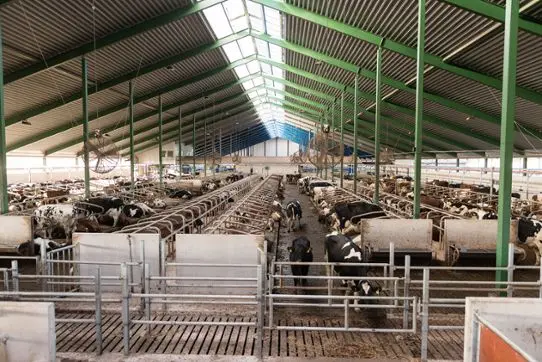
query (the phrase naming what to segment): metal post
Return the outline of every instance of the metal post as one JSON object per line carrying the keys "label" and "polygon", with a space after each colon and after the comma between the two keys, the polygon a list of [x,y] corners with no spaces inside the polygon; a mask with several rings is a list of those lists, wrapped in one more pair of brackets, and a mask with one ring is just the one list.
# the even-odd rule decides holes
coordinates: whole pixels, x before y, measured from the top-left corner
{"label": "metal post", "polygon": [[513,243],[509,243],[508,246],[508,264],[507,269],[508,273],[507,278],[508,282],[507,287],[507,297],[512,297],[513,295],[513,287],[511,283],[513,282],[514,278],[514,268],[515,270],[514,261],[514,254],[515,248]]}
{"label": "metal post", "polygon": [[11,264],[12,274],[13,286],[13,290],[14,292],[18,292],[19,290],[19,280],[18,261],[16,260],[12,260]]}
{"label": "metal post", "polygon": [[183,112],[179,106],[179,145],[177,153],[179,154],[179,178],[182,176],[183,172]]}
{"label": "metal post", "polygon": [[[335,141],[335,114],[336,98],[333,103],[332,108],[331,122],[332,142],[334,148],[336,146]],[[334,174],[335,160],[335,156],[332,156],[331,173],[331,179],[333,183],[334,181]]]}
{"label": "metal post", "polygon": [[542,299],[542,263],[540,263],[539,278],[539,284],[540,282],[539,289],[539,298]]}
{"label": "metal post", "polygon": [[353,117],[354,133],[353,158],[354,156],[354,177],[353,192],[357,194],[357,176],[358,156],[357,152],[358,148],[358,123],[357,119],[358,119],[357,115],[358,89],[358,77],[359,69],[355,75],[354,98],[354,115]]}
{"label": "metal post", "polygon": [[[0,72],[0,193],[1,197],[0,204],[0,210],[3,215],[9,211],[9,198],[7,190],[8,186],[7,173],[7,161],[6,156],[7,152],[6,145],[6,130],[4,110],[4,89],[3,72]],[[0,25],[0,69],[3,69],[3,54],[1,24]]]}
{"label": "metal post", "polygon": [[[498,230],[496,264],[497,267],[501,267],[506,266],[508,248],[507,248],[510,236],[511,197],[514,136],[516,89],[517,40],[518,34],[519,0],[507,0],[505,14],[505,34],[504,51],[503,74],[502,97],[500,159],[499,182],[498,215]],[[507,279],[506,271],[497,271],[496,276],[496,281],[503,281]]]}
{"label": "metal post", "polygon": [[[151,281],[149,264],[143,264],[145,278],[144,279],[144,294],[150,294],[150,281]],[[145,317],[147,321],[151,321],[151,298],[144,298],[145,300]],[[152,330],[152,326],[151,324],[147,324],[147,337],[150,338],[151,336]]]}
{"label": "metal post", "polygon": [[102,355],[102,315],[101,284],[101,270],[99,265],[96,270],[95,283],[95,310],[96,340],[96,351],[97,355]]}
{"label": "metal post", "polygon": [[89,129],[88,124],[89,120],[88,103],[88,65],[87,60],[85,56],[83,56],[81,70],[82,68],[82,97],[83,139],[84,149],[83,147],[84,167],[84,176],[85,194],[85,198],[90,198],[90,178],[89,155],[88,143],[89,139]]}
{"label": "metal post", "polygon": [[423,283],[422,306],[422,315],[421,338],[421,361],[427,361],[428,349],[429,317],[429,282],[430,270],[424,267],[423,272]]}
{"label": "metal post", "polygon": [[134,81],[130,80],[129,85],[129,127],[130,149],[130,170],[131,190],[133,193],[135,185],[135,164],[134,141],[134,123],[133,125],[134,119],[134,89],[133,82]]}
{"label": "metal post", "polygon": [[344,301],[344,327],[347,332],[349,328],[349,300],[345,298]]}
{"label": "metal post", "polygon": [[526,171],[528,167],[528,159],[527,157],[523,157],[523,171],[524,169],[523,176],[525,177],[527,176],[527,172]]}
{"label": "metal post", "polygon": [[341,114],[340,118],[341,130],[341,146],[342,152],[340,166],[341,167],[340,172],[340,187],[343,188],[344,174],[344,123],[343,125],[344,117],[344,92],[342,92],[341,97]]}
{"label": "metal post", "polygon": [[415,156],[414,167],[415,165],[414,178],[414,203],[413,218],[418,219],[420,215],[421,178],[422,137],[423,129],[423,104],[424,100],[423,96],[424,88],[424,57],[425,35],[425,10],[426,0],[418,0],[418,24],[417,63],[416,94],[415,125],[415,149],[414,147]]}
{"label": "metal post", "polygon": [[163,139],[163,106],[162,97],[160,94],[158,99],[159,105],[158,104],[159,112],[158,122],[159,130],[159,141],[158,139],[159,145],[159,180],[160,188],[163,188],[163,153],[162,155],[163,149],[163,143],[162,145]]}
{"label": "metal post", "polygon": [[263,300],[264,296],[263,285],[262,266],[258,264],[257,269],[257,300],[258,304],[257,319],[257,348],[256,348],[258,356],[260,360],[263,358],[263,340],[264,318],[264,305]]}
{"label": "metal post", "polygon": [[[409,296],[410,280],[410,271],[411,259],[410,255],[406,255],[404,261],[404,283],[403,298],[408,298]],[[403,311],[403,329],[408,329],[409,309],[409,300],[405,299],[403,303],[404,308]],[[415,315],[412,317],[415,318]]]}
{"label": "metal post", "polygon": [[192,139],[192,143],[193,151],[192,149],[193,157],[193,168],[192,173],[194,177],[196,174],[196,164],[195,147],[195,143],[196,125],[196,117],[194,113],[193,122]]}
{"label": "metal post", "polygon": [[485,169],[484,173],[487,174],[488,164],[488,157],[485,157],[484,160],[484,169]]}
{"label": "metal post", "polygon": [[[395,249],[394,242],[390,242],[389,257],[389,263],[390,269],[389,276],[390,278],[394,278],[395,265]],[[397,287],[398,287],[394,280],[390,280],[391,284],[393,284],[394,292],[393,290],[393,295],[396,296],[398,292]],[[397,306],[398,304],[398,300],[394,300],[394,305]],[[388,288],[390,288],[390,285],[388,285]]]}
{"label": "metal post", "polygon": [[[268,308],[269,312],[268,317],[268,325],[271,329],[272,328],[274,324],[274,311],[273,298],[269,296],[269,301]],[[271,262],[271,268],[269,273],[269,294],[273,294],[274,288],[274,278],[273,276],[275,272],[275,262],[274,257]]]}
{"label": "metal post", "polygon": [[[42,274],[46,272],[47,269],[47,274],[49,277],[51,274],[49,270],[47,268],[50,266],[47,263],[47,247],[46,240],[42,239],[41,238],[40,250],[40,254],[41,270]],[[47,280],[43,278],[42,285],[42,291],[47,291]]]}
{"label": "metal post", "polygon": [[205,118],[204,120],[204,146],[203,150],[204,164],[204,177],[208,176],[207,175],[207,133],[207,122]]}
{"label": "metal post", "polygon": [[381,92],[382,74],[382,48],[379,46],[377,50],[376,69],[376,88],[375,121],[375,137],[374,141],[375,151],[374,155],[375,157],[375,186],[373,200],[374,204],[378,204],[379,200],[380,184],[380,144],[381,122],[381,102],[382,96]]}
{"label": "metal post", "polygon": [[129,355],[130,341],[130,320],[129,301],[129,297],[130,297],[128,276],[126,263],[122,263],[120,268],[121,272],[122,292],[122,311],[123,333],[123,351],[125,356]]}

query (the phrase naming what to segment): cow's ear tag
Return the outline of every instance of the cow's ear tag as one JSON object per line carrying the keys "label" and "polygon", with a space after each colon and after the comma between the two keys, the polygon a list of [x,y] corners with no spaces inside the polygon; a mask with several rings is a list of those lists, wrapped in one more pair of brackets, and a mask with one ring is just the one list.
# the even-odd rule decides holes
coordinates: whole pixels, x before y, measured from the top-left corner
{"label": "cow's ear tag", "polygon": [[289,252],[293,252],[293,251],[292,247],[287,247],[287,249]]}
{"label": "cow's ear tag", "polygon": [[312,252],[312,248],[308,247],[310,248],[308,248],[306,253],[308,253]]}

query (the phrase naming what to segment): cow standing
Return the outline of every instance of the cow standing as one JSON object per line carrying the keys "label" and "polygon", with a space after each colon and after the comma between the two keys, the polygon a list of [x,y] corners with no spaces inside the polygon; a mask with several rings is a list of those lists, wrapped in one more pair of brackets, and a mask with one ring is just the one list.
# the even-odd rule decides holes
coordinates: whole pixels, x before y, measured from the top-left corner
{"label": "cow standing", "polygon": [[[310,241],[304,236],[292,240],[292,245],[288,248],[289,254],[289,258],[290,262],[313,262],[313,256]],[[295,276],[308,276],[309,267],[308,265],[291,265],[292,274]],[[297,285],[306,286],[307,284],[307,279],[294,278],[294,286],[299,286]]]}
{"label": "cow standing", "polygon": [[533,218],[525,218],[523,217],[518,220],[518,237],[519,243],[531,248],[534,250],[536,257],[536,265],[540,265],[541,261],[542,249],[542,222]]}
{"label": "cow standing", "polygon": [[[334,232],[325,236],[325,248],[327,261],[331,263],[362,263],[366,262],[364,255],[363,250],[347,236]],[[380,295],[380,287],[374,287],[366,280],[350,280],[346,279],[342,281],[342,284],[351,288],[347,290],[347,295],[352,291],[355,296],[369,296]],[[341,277],[363,277],[367,276],[367,267],[363,266],[334,266],[335,270]],[[358,306],[358,301],[356,298],[354,305]],[[355,311],[359,311],[358,307]]]}
{"label": "cow standing", "polygon": [[302,209],[300,204],[298,200],[293,200],[295,201],[291,201],[286,205],[285,212],[287,220],[287,231],[289,232],[293,230],[295,225],[295,219],[296,221],[297,219],[299,228],[301,228],[300,219],[301,221],[302,215]]}

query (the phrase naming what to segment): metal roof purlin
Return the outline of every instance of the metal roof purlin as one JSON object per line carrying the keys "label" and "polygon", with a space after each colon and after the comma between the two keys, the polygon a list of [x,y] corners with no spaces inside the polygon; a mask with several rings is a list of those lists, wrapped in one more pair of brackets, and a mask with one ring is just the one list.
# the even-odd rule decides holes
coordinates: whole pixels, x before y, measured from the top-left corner
{"label": "metal roof purlin", "polygon": [[[134,104],[154,98],[162,94],[167,93],[207,78],[227,70],[230,70],[241,64],[245,64],[256,58],[254,56],[250,56],[231,63],[225,66],[222,66],[200,74],[192,78],[183,80],[174,84],[169,85],[158,90],[153,91],[138,97],[134,100]],[[35,142],[45,138],[53,136],[61,132],[67,131],[82,124],[82,120],[80,119],[62,125],[54,129],[48,130],[38,135],[24,139],[8,147],[8,152]],[[99,116],[93,115],[89,117],[89,121],[95,120],[107,115],[126,109],[127,104],[123,103],[109,108],[100,112]]]}
{"label": "metal roof purlin", "polygon": [[[251,35],[259,39],[267,41],[284,48],[319,60],[338,67],[347,71],[355,72],[358,68],[354,65],[312,50],[297,45],[290,42],[251,32]],[[447,98],[434,94],[429,93],[424,91],[424,98],[444,106],[469,115],[470,116],[481,119],[500,126],[500,118],[486,113],[473,107],[465,105]],[[400,81],[384,76],[382,78],[383,83],[394,88],[413,94],[415,93],[415,88],[411,87]],[[360,69],[360,75],[374,80],[376,79],[376,73],[367,69]],[[538,137],[542,138],[542,131],[536,129],[531,127],[521,125],[527,130]],[[281,64],[269,59],[265,62],[272,65]],[[282,69],[289,71],[287,68]]]}
{"label": "metal roof purlin", "polygon": [[[301,8],[275,0],[251,0],[256,3],[267,6],[288,15],[294,16],[299,18],[353,37],[377,46],[381,45],[385,49],[390,50],[411,58],[416,59],[416,49],[390,39],[385,39],[372,33]],[[428,64],[455,74],[478,82],[494,88],[500,90],[502,89],[502,80],[449,63],[444,62],[440,57],[431,54],[425,53],[424,60]],[[535,103],[542,104],[542,94],[532,90],[516,85],[516,91],[518,96]]]}
{"label": "metal roof purlin", "polygon": [[[224,45],[243,38],[250,34],[246,30],[231,35],[211,43],[202,45],[195,48],[151,64],[134,71],[124,74],[120,76],[92,86],[88,88],[88,94],[91,95],[111,88],[117,86],[141,76],[198,55],[218,48]],[[12,125],[22,120],[37,116],[41,114],[75,101],[81,99],[81,91],[67,96],[60,100],[55,101],[27,110],[18,113],[6,119],[6,126]]]}
{"label": "metal roof purlin", "polygon": [[63,63],[93,51],[113,44],[136,35],[181,19],[223,2],[226,0],[204,0],[186,7],[166,13],[124,29],[91,42],[87,43],[69,51],[59,54],[48,59],[44,62],[39,62],[5,76],[4,84],[7,84],[27,77]]}
{"label": "metal roof purlin", "polygon": [[[163,108],[164,112],[169,110],[173,110],[180,106],[196,101],[206,96],[210,97],[222,91],[241,84],[243,81],[252,79],[257,77],[259,75],[251,75],[238,80],[234,81],[205,92],[204,94],[199,94],[195,96],[167,105]],[[68,141],[46,150],[44,154],[47,155],[54,153],[82,142],[82,138],[81,137]],[[134,118],[134,123],[140,122],[158,114],[155,110],[154,112],[148,112],[139,116]],[[123,124],[116,124],[113,126],[109,126],[102,129],[102,132],[108,133],[127,126]]]}
{"label": "metal roof purlin", "polygon": [[[488,18],[504,23],[505,19],[505,9],[501,6],[480,0],[438,0],[463,9],[468,11],[473,12]],[[542,24],[527,20],[520,17],[518,23],[519,28],[523,30],[542,37]]]}

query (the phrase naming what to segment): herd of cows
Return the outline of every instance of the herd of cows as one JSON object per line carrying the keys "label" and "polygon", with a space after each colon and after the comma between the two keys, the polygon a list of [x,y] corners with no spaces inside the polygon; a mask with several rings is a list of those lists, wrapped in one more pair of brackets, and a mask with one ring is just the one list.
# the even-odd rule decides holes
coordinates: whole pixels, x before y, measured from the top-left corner
{"label": "herd of cows", "polygon": [[[145,179],[138,179],[133,188],[130,182],[120,177],[113,178],[110,183],[100,191],[93,192],[91,198],[83,198],[84,184],[79,180],[65,180],[54,183],[9,185],[10,206],[16,205],[21,208],[11,214],[18,214],[22,211],[33,218],[34,240],[20,244],[17,251],[24,256],[33,250],[39,250],[42,240],[46,240],[47,250],[54,249],[68,245],[74,232],[106,233],[113,232],[142,221],[159,212],[164,211],[167,207],[182,204],[184,200],[190,200],[194,196],[212,191],[243,178],[242,174],[232,174],[222,178],[209,178],[197,183],[198,187],[187,189],[183,184],[167,183],[164,188],[159,188],[156,182]],[[58,240],[65,240],[61,244]]]}

